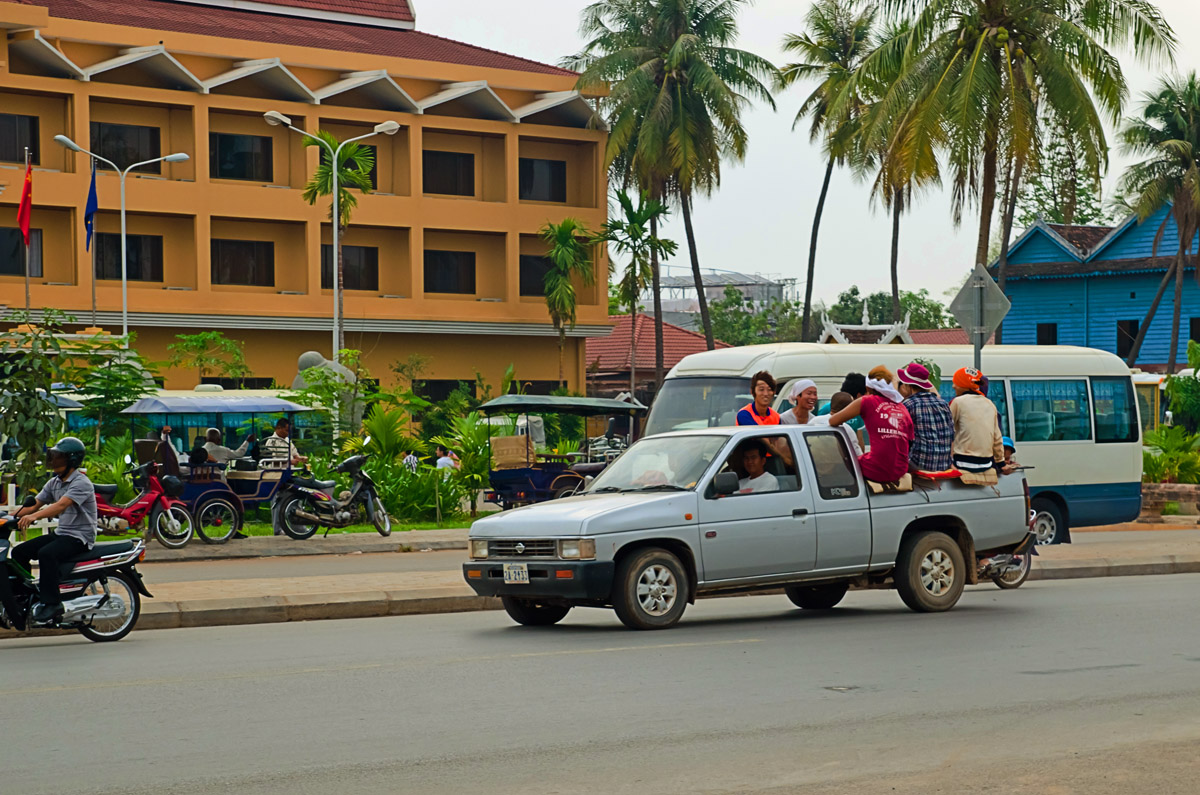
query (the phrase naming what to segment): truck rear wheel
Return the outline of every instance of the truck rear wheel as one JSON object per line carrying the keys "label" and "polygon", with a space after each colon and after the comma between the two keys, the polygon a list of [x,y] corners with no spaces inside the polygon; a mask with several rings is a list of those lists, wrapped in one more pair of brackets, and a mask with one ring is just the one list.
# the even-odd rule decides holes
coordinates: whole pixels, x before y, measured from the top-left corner
{"label": "truck rear wheel", "polygon": [[966,571],[961,550],[955,540],[941,532],[932,531],[906,536],[901,545],[894,576],[895,585],[904,604],[916,612],[939,612],[951,609],[958,601],[965,585]]}
{"label": "truck rear wheel", "polygon": [[527,626],[546,626],[555,624],[562,620],[570,612],[571,606],[541,603],[535,600],[508,596],[502,596],[501,600],[504,608],[511,618],[518,623]]}
{"label": "truck rear wheel", "polygon": [[622,559],[617,566],[613,598],[615,611],[619,619],[629,628],[641,630],[665,629],[672,626],[680,620],[689,599],[689,579],[683,566],[675,555],[661,548],[648,548],[634,553]]}
{"label": "truck rear wheel", "polygon": [[811,586],[789,586],[785,588],[785,593],[794,605],[803,609],[816,610],[826,610],[835,607],[844,597],[848,590],[848,583],[836,583],[827,585]]}

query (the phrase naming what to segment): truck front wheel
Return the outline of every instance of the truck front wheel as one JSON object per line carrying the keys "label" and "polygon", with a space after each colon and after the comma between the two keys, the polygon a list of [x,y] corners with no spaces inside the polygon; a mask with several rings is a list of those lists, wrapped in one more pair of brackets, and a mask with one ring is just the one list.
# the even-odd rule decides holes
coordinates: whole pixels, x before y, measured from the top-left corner
{"label": "truck front wheel", "polygon": [[916,612],[939,612],[951,609],[958,601],[965,585],[966,571],[961,550],[955,540],[942,532],[930,531],[909,536],[902,541],[894,575],[895,585],[904,604]]}
{"label": "truck front wheel", "polygon": [[689,597],[689,581],[684,567],[674,554],[659,548],[650,548],[635,552],[620,561],[616,570],[613,601],[618,618],[629,628],[641,630],[664,629],[677,623],[685,610]]}

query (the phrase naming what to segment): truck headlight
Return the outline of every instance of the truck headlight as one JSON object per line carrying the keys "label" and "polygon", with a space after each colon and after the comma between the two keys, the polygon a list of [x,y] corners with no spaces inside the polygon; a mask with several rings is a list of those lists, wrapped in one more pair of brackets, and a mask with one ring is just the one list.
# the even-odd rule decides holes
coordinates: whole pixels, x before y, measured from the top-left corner
{"label": "truck headlight", "polygon": [[580,539],[564,539],[559,541],[559,557],[563,559],[584,560],[591,560],[595,558],[595,539],[582,538]]}
{"label": "truck headlight", "polygon": [[470,557],[473,559],[488,559],[488,539],[470,539]]}

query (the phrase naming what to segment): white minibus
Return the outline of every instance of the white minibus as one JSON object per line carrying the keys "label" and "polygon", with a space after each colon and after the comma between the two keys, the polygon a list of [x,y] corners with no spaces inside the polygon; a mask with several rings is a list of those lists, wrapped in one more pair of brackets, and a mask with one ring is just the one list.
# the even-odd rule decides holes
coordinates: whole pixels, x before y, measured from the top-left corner
{"label": "white minibus", "polygon": [[[1034,525],[1040,544],[1070,541],[1070,528],[1130,522],[1140,513],[1142,464],[1141,425],[1129,368],[1118,357],[1100,350],[1080,347],[999,345],[985,347],[981,367],[989,379],[989,396],[997,406],[1004,435],[1015,440],[1017,462],[1033,468],[1026,472],[1037,517]],[[762,369],[770,372],[780,386],[776,408],[791,407],[784,399],[795,380],[808,377],[817,383],[821,403],[827,402],[849,372],[865,373],[880,363],[894,370],[916,359],[937,363],[942,373],[941,392],[949,401],[954,395],[950,381],[954,370],[974,363],[971,346],[902,345],[854,345],[784,343],[713,350],[686,357],[669,372],[646,420],[645,433],[735,424],[735,412],[750,402],[749,377]]]}

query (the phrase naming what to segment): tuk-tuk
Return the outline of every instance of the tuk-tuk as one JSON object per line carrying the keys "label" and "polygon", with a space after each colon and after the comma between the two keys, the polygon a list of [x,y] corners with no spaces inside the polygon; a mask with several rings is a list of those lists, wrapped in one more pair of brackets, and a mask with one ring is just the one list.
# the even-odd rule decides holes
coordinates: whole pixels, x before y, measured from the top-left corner
{"label": "tuk-tuk", "polygon": [[[274,423],[281,417],[289,418],[294,435],[297,427],[296,415],[312,409],[277,397],[214,393],[210,392],[184,396],[157,396],[143,398],[122,411],[132,419],[135,458],[140,465],[157,458],[168,474],[177,474],[184,482],[183,498],[195,518],[197,531],[203,541],[216,544],[224,543],[243,527],[245,509],[269,502],[292,473],[291,461],[256,457],[248,446],[247,455],[224,464],[187,465],[188,452],[203,442],[208,428],[216,428],[222,432],[222,444],[236,450],[252,432],[263,438],[273,432]],[[160,429],[171,426],[172,446],[181,452],[175,461],[164,455]]]}
{"label": "tuk-tuk", "polygon": [[[489,438],[493,464],[489,476],[491,490],[485,493],[485,500],[497,504],[504,510],[551,499],[570,496],[578,492],[629,445],[629,436],[615,434],[613,418],[626,416],[631,433],[637,419],[646,413],[647,407],[640,403],[612,399],[557,396],[505,395],[483,404],[479,410],[487,417],[512,416],[515,434]],[[538,452],[535,434],[541,423],[529,422],[528,415],[569,415],[587,418],[610,417],[607,432],[595,437],[589,436],[585,425],[584,437],[579,450],[565,453]]]}

